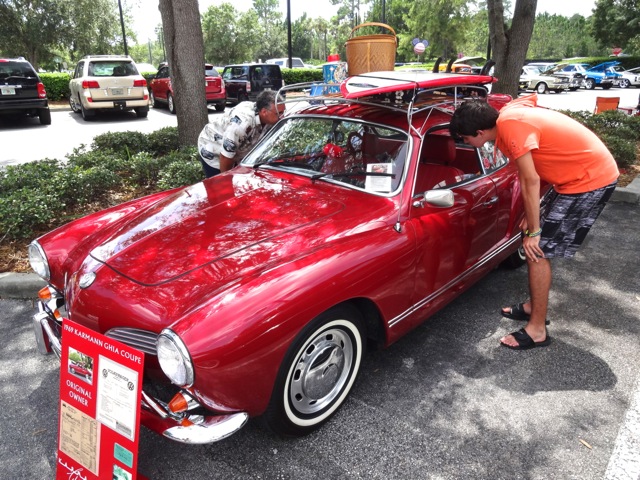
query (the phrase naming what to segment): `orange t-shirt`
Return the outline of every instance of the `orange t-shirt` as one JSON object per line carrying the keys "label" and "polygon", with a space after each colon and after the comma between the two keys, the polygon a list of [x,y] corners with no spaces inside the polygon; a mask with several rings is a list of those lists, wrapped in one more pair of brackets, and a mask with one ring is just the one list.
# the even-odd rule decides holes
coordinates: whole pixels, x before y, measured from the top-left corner
{"label": "orange t-shirt", "polygon": [[497,122],[497,132],[496,145],[508,158],[515,160],[530,151],[536,171],[541,179],[553,185],[556,191],[563,194],[583,193],[607,186],[618,178],[619,172],[614,158],[599,138],[589,129],[567,116],[553,110],[537,107],[537,94],[519,98],[506,105],[500,112]]}

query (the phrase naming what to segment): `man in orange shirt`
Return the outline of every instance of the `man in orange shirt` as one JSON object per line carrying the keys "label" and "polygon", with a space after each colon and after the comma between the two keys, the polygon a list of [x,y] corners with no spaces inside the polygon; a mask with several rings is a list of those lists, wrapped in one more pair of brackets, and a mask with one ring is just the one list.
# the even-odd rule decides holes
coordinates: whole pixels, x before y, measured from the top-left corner
{"label": "man in orange shirt", "polygon": [[[529,321],[524,328],[503,337],[500,344],[513,349],[524,349],[549,345],[551,340],[547,332],[546,321],[549,292],[551,283],[551,258],[570,258],[574,255],[615,189],[619,172],[614,158],[596,135],[578,122],[556,111],[537,107],[537,95],[530,95],[510,102],[499,112],[484,101],[466,101],[455,111],[450,124],[450,132],[472,146],[481,147],[485,142],[492,141],[517,166],[524,206],[525,216],[520,226],[523,232],[523,245],[527,260],[530,295],[530,301],[501,309],[502,315],[508,318]],[[541,180],[550,184],[554,187],[541,203],[540,193]]]}

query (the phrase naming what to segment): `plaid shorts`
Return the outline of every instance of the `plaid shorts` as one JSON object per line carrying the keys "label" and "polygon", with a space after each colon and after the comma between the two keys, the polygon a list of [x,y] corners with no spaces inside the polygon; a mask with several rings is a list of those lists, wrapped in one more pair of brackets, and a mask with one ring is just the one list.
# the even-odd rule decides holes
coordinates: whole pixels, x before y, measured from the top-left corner
{"label": "plaid shorts", "polygon": [[604,208],[616,187],[617,181],[605,187],[581,194],[560,194],[553,189],[542,200],[540,208],[541,214],[541,231],[540,247],[544,253],[546,258],[569,258],[573,257],[585,238],[590,229]]}

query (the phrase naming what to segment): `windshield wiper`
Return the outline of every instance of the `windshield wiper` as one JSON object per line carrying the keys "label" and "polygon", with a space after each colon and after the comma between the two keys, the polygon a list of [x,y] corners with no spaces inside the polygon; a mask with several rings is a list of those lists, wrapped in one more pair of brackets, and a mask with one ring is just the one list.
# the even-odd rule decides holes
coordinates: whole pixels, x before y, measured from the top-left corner
{"label": "windshield wiper", "polygon": [[365,176],[390,177],[395,180],[396,174],[390,173],[372,172],[362,171],[354,171],[350,172],[328,173],[330,172],[314,174],[311,178],[311,180],[314,181],[321,178],[327,177],[342,177]]}
{"label": "windshield wiper", "polygon": [[271,161],[256,164],[253,166],[254,170],[255,170],[262,166],[278,166],[298,168],[310,170],[316,170],[312,165],[300,162],[281,160],[273,160]]}

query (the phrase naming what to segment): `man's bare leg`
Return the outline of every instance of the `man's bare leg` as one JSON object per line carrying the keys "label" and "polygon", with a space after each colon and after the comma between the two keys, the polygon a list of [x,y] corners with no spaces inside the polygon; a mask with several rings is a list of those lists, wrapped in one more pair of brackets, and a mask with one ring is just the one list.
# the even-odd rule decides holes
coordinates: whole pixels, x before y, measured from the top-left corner
{"label": "man's bare leg", "polygon": [[[541,342],[546,339],[546,330],[545,323],[548,305],[548,301],[551,283],[551,268],[549,259],[540,258],[537,262],[527,261],[531,299],[530,301],[531,315],[530,320],[524,328],[535,343]],[[512,335],[507,335],[501,339],[501,343],[511,346],[517,347],[518,343]]]}

